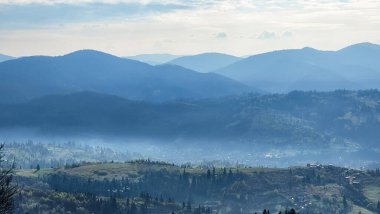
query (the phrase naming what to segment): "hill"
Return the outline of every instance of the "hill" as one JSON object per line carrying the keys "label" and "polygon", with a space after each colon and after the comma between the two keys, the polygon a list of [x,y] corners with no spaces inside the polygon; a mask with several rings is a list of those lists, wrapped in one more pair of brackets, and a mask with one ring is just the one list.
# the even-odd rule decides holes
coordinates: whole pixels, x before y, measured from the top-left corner
{"label": "hill", "polygon": [[375,145],[379,136],[380,122],[379,118],[380,110],[380,91],[373,90],[371,91],[340,91],[320,93],[316,92],[296,92],[280,95],[246,95],[193,101],[189,100],[182,100],[160,103],[151,103],[127,100],[120,97],[88,92],[84,92],[65,95],[53,95],[33,100],[27,103],[0,105],[0,125],[2,129],[19,127],[36,128],[41,131],[52,132],[58,132],[63,129],[65,133],[76,132],[83,132],[108,133],[138,137],[146,137],[170,139],[182,138],[189,139],[208,139],[228,141],[268,139],[280,142],[296,142],[310,146],[310,144],[325,144],[338,139],[350,139],[360,144]]}
{"label": "hill", "polygon": [[218,69],[234,63],[240,60],[241,60],[241,58],[230,55],[218,53],[204,53],[202,54],[195,55],[189,56],[185,56],[177,58],[168,62],[168,64],[172,64],[177,65],[193,70],[204,73],[211,72]]}
{"label": "hill", "polygon": [[337,51],[321,51],[310,48],[277,51],[254,55],[215,71],[215,72],[226,76],[249,85],[253,85],[258,88],[270,92],[288,92],[294,90],[308,90],[329,91],[337,89],[363,89],[380,88],[380,66],[378,58],[380,54],[380,46],[375,44],[367,43],[362,43],[350,46]]}
{"label": "hill", "polygon": [[157,65],[166,63],[177,58],[182,57],[181,55],[163,54],[142,54],[138,55],[125,57],[126,58],[139,61],[150,64],[151,65]]}
{"label": "hill", "polygon": [[[82,209],[93,210],[97,213],[125,210],[130,210],[133,202],[140,212],[130,213],[169,213],[173,211],[177,213],[248,213],[261,212],[264,208],[276,213],[292,206],[298,210],[305,210],[309,213],[348,213],[355,210],[360,210],[375,213],[378,198],[372,196],[379,194],[380,175],[378,171],[364,171],[324,165],[310,165],[306,167],[274,168],[263,168],[241,167],[221,168],[197,166],[179,166],[163,162],[139,160],[123,163],[89,163],[77,164],[63,168],[43,169],[39,171],[27,170],[17,170],[16,179],[23,183],[23,190],[21,195],[30,195],[20,202],[25,209],[35,203],[41,210],[48,209],[56,209],[60,207],[64,210],[74,212]],[[349,182],[348,176],[355,176],[354,182]],[[41,184],[45,184],[43,193],[39,192]],[[103,208],[107,204],[108,210]],[[36,195],[41,197],[32,197]]]}
{"label": "hill", "polygon": [[114,95],[137,100],[161,101],[180,98],[202,98],[227,95],[245,92],[252,89],[242,84],[222,76],[215,74],[203,74],[180,67],[171,65],[153,66],[133,60],[121,58],[101,52],[90,50],[82,50],[62,56],[54,57],[41,56],[25,57],[0,63],[0,94],[2,103],[20,102],[50,94],[58,94],[85,91],[87,90]]}

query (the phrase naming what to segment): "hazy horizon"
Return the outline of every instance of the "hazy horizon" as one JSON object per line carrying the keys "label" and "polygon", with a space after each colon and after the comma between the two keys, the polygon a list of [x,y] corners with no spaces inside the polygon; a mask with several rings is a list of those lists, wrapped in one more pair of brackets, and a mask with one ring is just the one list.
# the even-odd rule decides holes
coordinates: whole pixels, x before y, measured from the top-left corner
{"label": "hazy horizon", "polygon": [[311,48],[320,51],[338,51],[346,47],[353,46],[351,45],[363,44],[368,43],[376,45],[380,45],[380,43],[374,43],[366,41],[362,41],[364,42],[360,42],[351,44],[334,49],[320,49],[315,47],[307,46],[296,48],[275,49],[267,51],[250,54],[244,55],[234,55],[227,52],[219,52],[213,51],[201,52],[190,54],[183,54],[179,55],[167,52],[162,52],[152,53],[148,52],[144,53],[140,53],[132,55],[117,55],[111,52],[104,51],[96,49],[91,48],[87,48],[74,50],[60,54],[54,55],[55,54],[50,55],[36,54],[24,55],[18,56],[12,55],[5,53],[0,53],[0,54],[12,57],[18,58],[22,57],[35,56],[52,56],[50,57],[62,56],[78,51],[89,50],[98,51],[113,55],[119,57],[125,58],[132,57],[148,55],[169,55],[181,57],[186,56],[192,56],[204,54],[212,54],[214,53],[223,54],[244,58],[251,56],[263,54],[276,51],[291,50],[297,50],[305,48]]}
{"label": "hazy horizon", "polygon": [[240,56],[251,55],[276,50],[312,47],[321,50],[336,50],[349,45],[363,42],[380,43],[380,2],[370,1],[285,1],[199,1],[167,0],[163,1],[149,0],[142,1],[132,0],[90,0],[70,1],[56,0],[52,1],[42,0],[20,0],[16,1],[0,0],[0,53],[16,57],[34,55],[60,55],[82,49],[93,49],[113,54],[119,56],[132,56],[142,54],[167,53],[178,55],[191,55],[208,52],[217,52]]}

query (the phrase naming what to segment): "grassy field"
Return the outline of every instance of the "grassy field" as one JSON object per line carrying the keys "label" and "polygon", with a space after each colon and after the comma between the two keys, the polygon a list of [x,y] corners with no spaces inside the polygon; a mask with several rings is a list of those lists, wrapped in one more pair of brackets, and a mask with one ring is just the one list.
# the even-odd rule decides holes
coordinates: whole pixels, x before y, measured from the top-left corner
{"label": "grassy field", "polygon": [[[63,172],[72,175],[84,177],[90,177],[94,179],[103,180],[104,178],[113,179],[120,179],[123,177],[136,178],[140,176],[143,172],[150,171],[158,171],[163,170],[172,173],[182,173],[184,169],[188,173],[195,175],[203,174],[207,173],[208,169],[199,167],[191,167],[185,169],[181,167],[176,165],[166,164],[155,164],[140,162],[128,162],[124,163],[94,163],[82,165],[78,167],[57,170],[57,172]],[[257,167],[259,168],[228,168],[227,172],[231,169],[234,173],[238,171],[242,173],[248,174],[259,173],[275,173],[287,171],[287,169],[265,168]],[[215,170],[215,174],[223,174],[223,169],[219,168]]]}
{"label": "grassy field", "polygon": [[377,203],[380,199],[380,186],[371,185],[364,188],[364,193],[366,197],[370,199],[373,203]]}
{"label": "grassy field", "polygon": [[348,213],[351,214],[358,214],[360,212],[362,214],[375,214],[375,213],[364,208],[354,205],[353,208],[354,209],[350,212]]}
{"label": "grassy field", "polygon": [[27,177],[36,178],[52,173],[53,173],[58,170],[57,169],[48,168],[42,169],[41,169],[37,171],[36,169],[27,169],[15,170],[15,174],[16,176]]}

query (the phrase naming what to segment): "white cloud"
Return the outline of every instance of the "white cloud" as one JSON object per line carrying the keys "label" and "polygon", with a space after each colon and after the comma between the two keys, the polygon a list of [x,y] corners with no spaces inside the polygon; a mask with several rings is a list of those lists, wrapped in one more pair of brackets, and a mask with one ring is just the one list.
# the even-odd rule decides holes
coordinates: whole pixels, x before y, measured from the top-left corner
{"label": "white cloud", "polygon": [[0,4],[46,4],[50,5],[55,4],[83,4],[98,3],[109,4],[128,3],[149,4],[153,3],[166,4],[174,3],[178,3],[178,1],[172,0],[0,0]]}
{"label": "white cloud", "polygon": [[218,33],[217,33],[215,37],[221,39],[227,38],[227,34],[224,32],[220,32]]}
{"label": "white cloud", "polygon": [[[23,3],[38,2],[46,4],[69,3],[73,4],[98,3],[136,3],[145,5],[154,4],[159,5],[171,4],[187,6],[187,9],[178,9],[158,10],[155,5],[149,8],[150,13],[144,13],[144,8],[137,11],[137,15],[132,17],[119,13],[117,19],[106,19],[101,17],[97,20],[88,19],[71,22],[59,17],[56,21],[43,24],[39,22],[33,24],[41,27],[31,28],[22,25],[16,26],[11,20],[4,24],[12,28],[7,28],[0,24],[0,53],[15,55],[44,54],[62,54],[69,51],[84,48],[98,49],[120,55],[133,55],[143,53],[152,53],[167,52],[177,54],[188,54],[213,51],[225,52],[237,55],[247,55],[276,49],[297,48],[309,46],[321,49],[338,49],[350,44],[364,41],[378,42],[380,37],[380,1],[362,0],[343,1],[312,0],[308,1],[292,0],[226,0],[222,1],[202,0],[172,0],[160,1],[148,0],[144,1],[122,0],[101,1],[97,0],[72,0],[68,1],[58,0],[53,1],[41,0],[21,0],[16,3]],[[218,34],[228,32],[228,40],[215,38]],[[13,3],[16,1],[0,0],[0,3]],[[115,13],[111,9],[105,15],[109,16]],[[254,35],[263,39],[250,39]],[[0,18],[4,20],[1,16],[2,7],[0,4]]]}
{"label": "white cloud", "polygon": [[282,37],[287,38],[294,36],[293,35],[293,33],[289,31],[285,31],[287,32],[283,32]]}
{"label": "white cloud", "polygon": [[262,40],[275,39],[277,36],[275,32],[273,32],[263,31],[257,38]]}

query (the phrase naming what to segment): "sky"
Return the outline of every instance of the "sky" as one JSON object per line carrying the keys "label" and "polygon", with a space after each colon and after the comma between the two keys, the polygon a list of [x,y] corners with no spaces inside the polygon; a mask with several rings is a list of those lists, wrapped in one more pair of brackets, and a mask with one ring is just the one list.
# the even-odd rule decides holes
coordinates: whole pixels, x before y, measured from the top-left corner
{"label": "sky", "polygon": [[139,54],[158,53],[166,53],[182,55],[196,54],[206,52],[217,52],[226,53],[238,56],[245,56],[275,50],[295,48],[311,47],[322,50],[336,50],[355,43],[366,42],[380,44],[380,0],[310,0],[306,1],[292,0],[138,0],[0,0],[0,53],[13,56],[42,55],[62,55],[79,49],[94,49],[120,56],[130,56]]}

